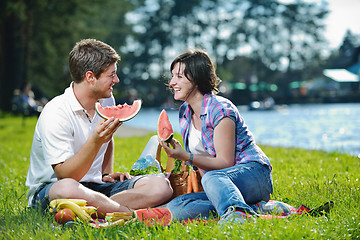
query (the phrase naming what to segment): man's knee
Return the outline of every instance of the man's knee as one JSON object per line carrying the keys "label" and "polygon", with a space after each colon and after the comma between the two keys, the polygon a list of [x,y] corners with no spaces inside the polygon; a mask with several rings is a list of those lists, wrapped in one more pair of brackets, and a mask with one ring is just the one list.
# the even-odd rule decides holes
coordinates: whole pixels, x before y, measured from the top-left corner
{"label": "man's knee", "polygon": [[70,178],[64,178],[66,179],[62,179],[54,183],[51,187],[49,191],[49,198],[50,200],[54,199],[67,198],[74,198],[74,193],[75,195],[77,191],[78,192],[80,184],[75,180]]}
{"label": "man's knee", "polygon": [[170,182],[167,178],[163,177],[158,177],[157,180],[159,188],[158,187],[159,191],[163,192],[163,194],[169,197],[171,197],[173,192],[173,188],[172,190]]}
{"label": "man's knee", "polygon": [[154,175],[155,176],[148,176],[139,180],[139,185],[146,185],[150,194],[157,196],[158,196],[162,198],[170,198],[172,195],[173,191],[171,187],[170,183],[168,179],[162,176],[158,176]]}

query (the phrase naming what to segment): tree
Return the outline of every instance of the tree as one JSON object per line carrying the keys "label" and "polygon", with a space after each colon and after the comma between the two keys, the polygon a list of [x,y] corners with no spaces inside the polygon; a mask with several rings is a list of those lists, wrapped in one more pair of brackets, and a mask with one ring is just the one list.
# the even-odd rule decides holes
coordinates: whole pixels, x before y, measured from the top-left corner
{"label": "tree", "polygon": [[[314,62],[322,59],[321,51],[324,47],[323,31],[324,25],[323,21],[328,11],[326,2],[316,3],[300,0],[287,4],[272,0],[124,0],[92,1],[78,0],[59,1],[53,0],[5,0],[0,2],[0,29],[1,33],[0,44],[0,109],[8,109],[13,90],[29,82],[37,86],[49,99],[60,93],[71,82],[67,66],[68,53],[77,40],[90,37],[104,41],[115,47],[124,60],[119,63],[120,83],[115,86],[114,96],[120,99],[125,99],[129,93],[128,89],[135,89],[146,105],[158,105],[167,98],[165,82],[168,77],[170,61],[178,54],[187,48],[201,48],[207,50],[218,65],[224,81],[234,82],[237,77],[235,73],[228,73],[226,67],[220,67],[238,58],[250,59],[253,64],[247,75],[254,75],[263,86],[277,82],[284,93],[288,92],[288,86],[295,76],[299,80],[303,77],[298,71],[307,67],[307,73],[317,72],[308,68],[319,65]],[[265,75],[268,70],[272,72],[284,71],[284,76],[280,79],[277,74]]]}
{"label": "tree", "polygon": [[124,45],[125,36],[119,37],[128,31],[125,25],[117,26],[117,22],[123,23],[125,12],[132,10],[134,0],[124,0],[120,2],[116,0],[107,1],[95,0],[88,1],[80,0],[59,1],[55,0],[6,0],[1,2],[0,9],[1,55],[0,60],[0,109],[10,110],[10,102],[14,89],[20,89],[28,82],[35,86],[49,98],[59,94],[68,86],[71,80],[68,69],[68,53],[76,42],[83,38],[96,38],[103,41],[109,41],[109,44]]}
{"label": "tree", "polygon": [[[132,36],[131,45],[135,44],[140,48],[134,48],[133,54],[140,57],[135,65],[135,72],[142,73],[147,66],[157,64],[159,71],[151,76],[158,77],[165,61],[168,66],[170,59],[185,49],[194,47],[206,49],[218,65],[234,59],[238,56],[247,56],[263,63],[254,65],[253,71],[256,76],[264,66],[272,70],[286,72],[280,80],[281,89],[284,93],[288,92],[289,82],[301,79],[298,70],[308,67],[310,62],[313,63],[313,59],[319,59],[323,58],[321,50],[326,44],[323,36],[324,20],[328,12],[326,3],[314,3],[298,0],[289,4],[281,3],[275,0],[255,0],[251,1],[229,0],[204,0],[188,1],[148,0],[135,11],[139,19],[132,24],[139,29],[136,36]],[[274,82],[273,79],[255,76],[261,81]],[[139,63],[150,60],[149,65]]]}
{"label": "tree", "polygon": [[[326,42],[323,33],[325,27],[324,20],[328,12],[327,7],[327,3],[321,2],[321,4],[302,1],[298,0],[288,4],[283,4],[272,1],[257,0],[252,2],[253,5],[246,11],[245,18],[252,24],[246,26],[248,34],[254,43],[252,45],[253,49],[252,54],[263,61],[265,65],[274,70],[279,70],[285,73],[278,81],[279,89],[284,96],[291,97],[289,86],[292,82],[302,80],[304,71],[298,71],[306,68],[304,67],[316,67],[308,63],[315,63],[314,59],[322,60],[322,50],[326,46]],[[289,97],[285,101],[289,102]]]}
{"label": "tree", "polygon": [[0,7],[0,47],[1,45],[0,54],[0,109],[10,110],[10,101],[12,97],[14,89],[20,87],[22,80],[26,74],[23,65],[25,61],[25,53],[26,49],[23,44],[25,33],[23,25],[25,19],[24,2],[20,1],[2,1]]}
{"label": "tree", "polygon": [[358,61],[356,54],[357,48],[359,48],[360,46],[360,35],[353,34],[350,30],[348,30],[345,35],[342,43],[339,49],[335,53],[334,52],[332,58],[335,59],[331,61],[331,66],[329,67],[336,68],[347,68]]}
{"label": "tree", "polygon": [[144,106],[155,105],[159,105],[166,100],[166,78],[163,74],[169,67],[166,63],[166,56],[171,48],[172,38],[171,31],[173,27],[171,21],[176,1],[164,0],[157,0],[153,1],[146,1],[132,12],[128,13],[127,18],[127,24],[133,26],[134,31],[132,35],[128,35],[126,41],[127,44],[121,48],[122,52],[126,55],[126,60],[123,64],[120,70],[126,79],[119,84],[117,88],[127,89],[131,88],[136,89],[138,93],[144,100]]}

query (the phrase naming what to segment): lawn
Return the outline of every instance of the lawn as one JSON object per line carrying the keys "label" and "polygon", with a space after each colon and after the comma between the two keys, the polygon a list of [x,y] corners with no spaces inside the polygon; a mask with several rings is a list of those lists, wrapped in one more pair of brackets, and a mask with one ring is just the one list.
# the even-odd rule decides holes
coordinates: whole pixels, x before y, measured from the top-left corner
{"label": "lawn", "polygon": [[[20,117],[16,117],[3,113],[0,117],[0,165],[1,171],[0,180],[1,184],[0,223],[0,239],[360,239],[360,173],[360,159],[354,156],[333,152],[311,151],[302,149],[261,146],[270,158],[273,166],[274,193],[272,199],[283,201],[293,206],[298,207],[303,204],[311,208],[316,207],[329,200],[334,201],[335,205],[328,216],[312,217],[306,214],[285,219],[267,220],[259,219],[254,223],[229,226],[221,228],[215,223],[210,223],[204,226],[192,224],[186,225],[174,223],[167,227],[146,227],[138,222],[125,226],[106,229],[97,229],[81,225],[73,229],[63,229],[53,226],[53,216],[43,216],[36,212],[27,208],[25,180],[29,164],[29,157],[36,118],[28,118],[24,120]],[[115,171],[128,171],[133,163],[139,156],[151,135],[145,137],[115,138]]]}

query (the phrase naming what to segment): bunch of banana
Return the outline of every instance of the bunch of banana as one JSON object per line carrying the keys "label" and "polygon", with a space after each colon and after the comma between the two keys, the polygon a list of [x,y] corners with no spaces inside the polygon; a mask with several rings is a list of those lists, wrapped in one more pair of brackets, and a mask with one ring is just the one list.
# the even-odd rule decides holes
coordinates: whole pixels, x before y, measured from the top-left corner
{"label": "bunch of banana", "polygon": [[50,213],[56,213],[63,209],[67,208],[71,210],[75,215],[83,221],[88,222],[93,220],[91,216],[92,214],[96,212],[96,208],[91,206],[85,206],[87,205],[87,201],[82,199],[55,199],[51,201],[49,205],[50,209],[49,208]]}
{"label": "bunch of banana", "polygon": [[97,212],[97,208],[96,208],[92,206],[81,206],[82,209],[91,216],[93,214]]}

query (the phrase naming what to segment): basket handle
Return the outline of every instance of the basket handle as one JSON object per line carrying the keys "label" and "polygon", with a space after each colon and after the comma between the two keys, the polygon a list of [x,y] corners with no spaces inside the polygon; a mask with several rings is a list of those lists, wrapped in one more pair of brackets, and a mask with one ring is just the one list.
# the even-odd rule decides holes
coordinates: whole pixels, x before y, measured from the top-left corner
{"label": "basket handle", "polygon": [[[171,171],[174,167],[174,159],[170,157],[168,157],[167,160],[165,168],[165,172],[171,172]],[[157,149],[156,158],[160,164],[162,172],[164,172],[164,169],[162,165],[161,158],[161,154],[162,146],[159,144]]]}

